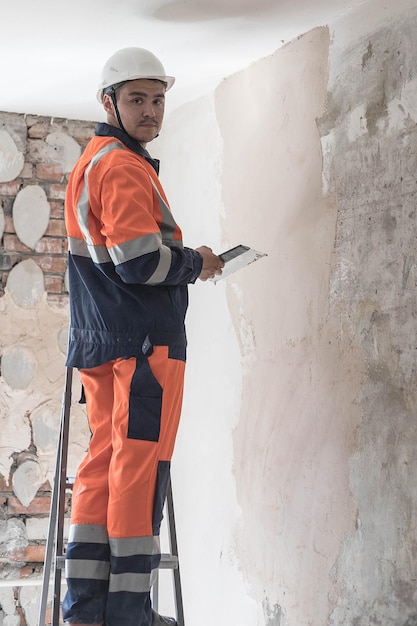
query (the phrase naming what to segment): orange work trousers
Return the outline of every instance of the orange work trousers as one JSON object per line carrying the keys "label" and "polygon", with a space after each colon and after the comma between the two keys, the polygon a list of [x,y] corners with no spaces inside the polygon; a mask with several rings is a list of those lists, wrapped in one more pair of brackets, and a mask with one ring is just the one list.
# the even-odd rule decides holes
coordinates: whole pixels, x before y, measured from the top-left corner
{"label": "orange work trousers", "polygon": [[185,364],[183,359],[171,358],[168,346],[155,346],[150,357],[117,359],[94,368],[79,370],[85,393],[91,438],[88,451],[78,470],[73,491],[70,532],[66,561],[66,572],[68,591],[63,603],[63,616],[65,621],[99,624],[105,622],[107,626],[133,626],[151,624],[152,618],[149,593],[160,558],[159,531],[169,478],[170,465],[181,412]]}

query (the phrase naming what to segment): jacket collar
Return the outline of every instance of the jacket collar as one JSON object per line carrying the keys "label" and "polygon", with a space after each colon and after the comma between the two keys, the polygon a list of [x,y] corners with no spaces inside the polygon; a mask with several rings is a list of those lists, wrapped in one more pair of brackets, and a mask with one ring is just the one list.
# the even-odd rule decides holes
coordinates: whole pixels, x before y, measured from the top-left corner
{"label": "jacket collar", "polygon": [[159,175],[159,169],[160,161],[151,157],[149,153],[143,147],[139,142],[120,129],[106,123],[98,123],[95,128],[95,136],[115,137],[124,143],[128,148],[146,159]]}

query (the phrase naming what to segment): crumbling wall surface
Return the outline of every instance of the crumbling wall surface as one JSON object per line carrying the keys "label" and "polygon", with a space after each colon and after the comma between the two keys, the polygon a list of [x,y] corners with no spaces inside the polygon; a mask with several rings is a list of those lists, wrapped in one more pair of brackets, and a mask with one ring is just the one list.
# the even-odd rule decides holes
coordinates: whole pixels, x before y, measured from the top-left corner
{"label": "crumbling wall surface", "polygon": [[324,158],[324,175],[328,192],[337,198],[338,212],[335,251],[336,262],[331,279],[330,314],[340,319],[339,341],[344,344],[359,342],[366,367],[366,377],[358,399],[362,414],[359,446],[351,461],[350,485],[357,508],[356,528],[346,538],[333,572],[340,593],[330,620],[336,626],[391,624],[401,626],[417,623],[417,601],[415,581],[417,577],[417,487],[416,449],[417,445],[417,360],[416,254],[417,156],[417,12],[409,12],[346,49],[331,55],[328,103],[320,124]]}
{"label": "crumbling wall surface", "polygon": [[[13,583],[24,578],[38,578],[44,557],[50,502],[50,494],[57,448],[65,370],[65,359],[68,331],[68,295],[66,285],[66,239],[63,208],[67,176],[93,130],[93,124],[0,112],[0,421],[0,574],[2,592],[0,598],[0,623],[36,624],[36,615],[32,615],[35,592],[33,587],[13,588]],[[83,408],[77,405],[77,387],[71,418],[71,434],[68,474],[74,473],[88,440],[88,429]],[[80,382],[75,374],[75,385]]]}

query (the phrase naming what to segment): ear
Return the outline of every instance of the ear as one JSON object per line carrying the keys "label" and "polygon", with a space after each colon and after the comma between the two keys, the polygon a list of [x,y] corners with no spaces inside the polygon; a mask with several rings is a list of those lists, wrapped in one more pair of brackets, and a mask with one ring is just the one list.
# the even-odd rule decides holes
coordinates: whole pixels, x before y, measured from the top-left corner
{"label": "ear", "polygon": [[112,100],[109,94],[104,94],[103,97],[103,106],[106,112],[112,115],[114,115],[114,108]]}

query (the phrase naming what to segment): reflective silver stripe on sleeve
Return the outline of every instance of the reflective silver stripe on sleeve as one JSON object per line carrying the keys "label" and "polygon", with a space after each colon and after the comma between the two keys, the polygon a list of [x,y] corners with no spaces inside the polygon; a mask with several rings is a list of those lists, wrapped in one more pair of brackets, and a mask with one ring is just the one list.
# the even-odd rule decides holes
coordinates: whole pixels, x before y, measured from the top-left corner
{"label": "reflective silver stripe on sleeve", "polygon": [[162,217],[162,221],[161,228],[162,239],[168,243],[168,247],[172,242],[176,245],[182,247],[182,242],[176,241],[174,238],[174,233],[177,227],[177,225],[174,219],[170,209],[162,197],[153,179],[150,177],[151,182],[154,189],[157,195]]}
{"label": "reflective silver stripe on sleeve", "polygon": [[88,257],[92,258],[93,261],[97,263],[103,263],[110,262],[111,260],[109,253],[105,245],[100,245],[96,246],[92,245],[88,245],[83,239],[72,238],[68,237],[68,246],[69,252],[74,255]]}
{"label": "reflective silver stripe on sleeve", "polygon": [[65,573],[67,578],[100,580],[106,580],[109,578],[110,568],[109,562],[94,560],[90,560],[66,559],[65,564]]}
{"label": "reflective silver stripe on sleeve", "polygon": [[70,526],[68,542],[95,543],[107,544],[109,540],[106,526],[81,524],[72,524]]}
{"label": "reflective silver stripe on sleeve", "polygon": [[144,574],[136,573],[125,573],[121,574],[111,574],[109,582],[109,593],[123,592],[142,593],[150,591],[151,583],[152,578],[151,573]]}
{"label": "reflective silver stripe on sleeve", "polygon": [[171,263],[172,254],[170,248],[166,246],[161,245],[159,249],[160,257],[158,265],[151,277],[147,280],[145,284],[150,285],[157,285],[163,282],[166,278],[170,269]]}
{"label": "reflective silver stripe on sleeve", "polygon": [[94,262],[99,263],[110,262],[110,257],[105,246],[94,246],[89,230],[88,219],[89,195],[88,176],[92,168],[105,156],[114,150],[118,149],[125,150],[124,146],[117,142],[109,144],[103,148],[93,157],[84,173],[84,186],[80,195],[77,207],[78,217],[78,221],[81,231],[85,237],[86,247],[82,252],[80,247],[78,252],[73,252],[70,247],[70,251],[81,256],[91,256]]}
{"label": "reflective silver stripe on sleeve", "polygon": [[71,254],[79,256],[90,256],[87,244],[83,239],[76,238],[72,237],[68,237],[68,249]]}
{"label": "reflective silver stripe on sleeve", "polygon": [[162,242],[160,233],[152,233],[112,247],[108,249],[109,254],[114,264],[117,265],[122,263],[139,257],[143,255],[157,251],[161,245]]}
{"label": "reflective silver stripe on sleeve", "polygon": [[146,555],[151,556],[156,554],[160,554],[160,538],[157,536],[147,536],[145,537],[121,538],[110,538],[109,540],[110,548],[112,556],[119,557],[124,557],[138,555]]}

